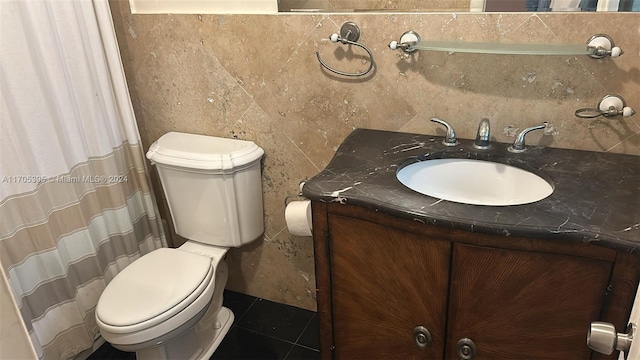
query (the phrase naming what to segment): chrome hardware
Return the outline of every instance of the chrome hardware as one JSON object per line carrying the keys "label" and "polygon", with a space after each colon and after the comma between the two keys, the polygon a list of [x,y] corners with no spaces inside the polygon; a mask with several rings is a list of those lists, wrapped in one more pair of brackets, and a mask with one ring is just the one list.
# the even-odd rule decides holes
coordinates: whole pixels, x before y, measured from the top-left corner
{"label": "chrome hardware", "polygon": [[534,44],[502,43],[498,44],[482,42],[467,42],[430,40],[426,42],[422,42],[420,36],[413,31],[408,31],[403,33],[399,41],[392,41],[387,45],[390,49],[395,50],[399,49],[403,50],[405,54],[409,54],[419,50],[423,50],[444,51],[452,53],[460,52],[494,54],[547,55],[586,55],[592,58],[599,59],[609,56],[613,58],[618,57],[624,54],[622,50],[614,44],[612,38],[604,34],[597,34],[593,36],[587,41],[586,46],[582,45],[558,44],[546,44],[542,43]]}
{"label": "chrome hardware", "polygon": [[590,53],[588,56],[598,59],[604,58],[605,56],[618,57],[625,53],[618,47],[616,47],[611,37],[605,34],[596,34],[589,39],[587,43],[587,48]]}
{"label": "chrome hardware", "polygon": [[432,337],[429,331],[423,326],[418,326],[413,330],[413,334],[416,345],[420,348],[424,348],[428,347],[431,343],[432,341]]}
{"label": "chrome hardware", "polygon": [[584,108],[576,110],[575,116],[581,118],[595,118],[601,116],[610,117],[620,115],[627,117],[633,116],[636,112],[631,108],[627,106],[625,101],[620,95],[605,95],[598,103],[597,108]]}
{"label": "chrome hardware", "polygon": [[473,360],[476,356],[477,350],[475,344],[471,339],[467,338],[463,338],[458,341],[456,347],[456,352],[460,360]]}
{"label": "chrome hardware", "polygon": [[628,324],[626,334],[616,332],[615,326],[609,323],[603,322],[592,322],[587,335],[587,344],[590,349],[602,354],[609,355],[616,351],[622,351],[624,354],[624,358],[626,359],[636,330],[636,326],[633,322]]}
{"label": "chrome hardware", "polygon": [[429,119],[431,120],[429,121],[435,122],[442,125],[446,127],[446,136],[442,143],[446,146],[454,146],[458,145],[457,137],[453,128],[450,124],[443,120],[434,117]]}
{"label": "chrome hardware", "polygon": [[409,54],[417,51],[417,48],[411,48],[422,40],[419,34],[413,31],[407,31],[402,34],[399,41],[391,41],[388,46],[392,50],[402,49],[405,53]]}
{"label": "chrome hardware", "polygon": [[512,146],[508,147],[508,151],[514,153],[521,153],[526,150],[525,145],[525,135],[530,132],[536,130],[544,129],[548,127],[548,122],[544,122],[543,125],[536,126],[527,128],[522,131],[517,136]]}
{"label": "chrome hardware", "polygon": [[358,26],[352,22],[345,22],[341,27],[339,36],[337,33],[332,34],[329,39],[335,43],[339,42],[345,45],[354,45],[360,47],[366,51],[370,57],[368,69],[362,72],[356,73],[349,73],[334,69],[328,65],[322,60],[318,51],[316,51],[316,56],[321,65],[326,69],[334,73],[339,75],[352,77],[363,76],[369,73],[372,69],[374,64],[372,52],[364,45],[357,42],[359,40],[361,32]]}
{"label": "chrome hardware", "polygon": [[480,149],[488,149],[490,146],[489,141],[490,143],[490,124],[489,120],[485,118],[480,121],[478,128],[476,139],[474,145],[475,148]]}
{"label": "chrome hardware", "polygon": [[359,28],[355,23],[351,22],[346,22],[341,26],[340,33],[341,38],[337,38],[337,41],[333,39],[339,35],[334,33],[331,37],[332,41],[333,42],[341,41],[344,45],[348,43],[346,41],[358,42],[361,32]]}

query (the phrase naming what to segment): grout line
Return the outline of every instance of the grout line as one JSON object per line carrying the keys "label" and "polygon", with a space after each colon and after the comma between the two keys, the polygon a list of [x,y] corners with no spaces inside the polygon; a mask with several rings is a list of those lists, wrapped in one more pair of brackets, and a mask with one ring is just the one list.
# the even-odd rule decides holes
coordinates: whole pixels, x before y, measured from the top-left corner
{"label": "grout line", "polygon": [[238,322],[240,322],[240,321],[249,311],[253,306],[256,303],[257,299],[255,296],[254,299],[251,303],[243,313],[243,314],[235,320]]}
{"label": "grout line", "polygon": [[300,345],[300,346],[312,349],[312,348],[302,345],[298,344],[298,342],[309,326],[313,319],[313,318],[317,316],[317,313],[313,313],[315,314],[310,318],[305,326],[297,338],[296,337],[295,343],[296,345]]}
{"label": "grout line", "polygon": [[273,237],[272,235],[272,239],[274,239],[275,240],[280,234],[286,230],[287,230],[287,226],[285,225],[282,229],[277,232]]}
{"label": "grout line", "polygon": [[528,16],[514,28],[513,29],[508,31],[507,36],[508,37],[509,37],[513,34],[520,29],[528,22],[533,18],[536,18],[542,22],[547,29],[555,36],[555,34],[538,15],[539,14],[533,13]]}
{"label": "grout line", "polygon": [[322,171],[321,170],[306,154],[295,142],[294,140],[289,137],[286,133],[282,132],[281,132],[296,148],[318,171]]}
{"label": "grout line", "polygon": [[[260,331],[236,324],[234,326],[238,328],[256,333],[267,337],[285,342],[290,344],[299,346],[313,350],[319,351],[319,349],[315,349],[305,345],[299,344],[297,342],[308,327],[313,318],[316,314],[314,313],[308,321],[297,337],[294,341],[287,340],[282,338],[261,332]],[[245,314],[250,310],[248,308]],[[254,301],[251,306],[256,302]],[[269,299],[265,301],[270,301]]]}
{"label": "grout line", "polygon": [[291,353],[296,346],[308,349],[313,351],[319,353],[319,350],[311,348],[301,345],[294,344],[287,355],[285,356],[284,360],[288,360]]}
{"label": "grout line", "polygon": [[[231,326],[236,326],[236,322],[237,324],[246,314],[252,307],[255,303],[258,298],[254,296],[240,293],[236,291],[230,290],[225,289],[225,290],[235,292],[235,293],[251,297],[254,299],[251,303],[239,318],[234,312],[234,318],[235,316],[234,322]],[[225,297],[223,292],[223,306],[225,306],[224,303],[224,299]]]}
{"label": "grout line", "polygon": [[612,146],[606,150],[604,151],[608,153],[609,152],[620,145],[624,143],[628,140],[634,136],[638,134],[640,134],[640,132],[638,133],[634,133],[623,139],[619,142]]}
{"label": "grout line", "polygon": [[310,350],[314,351],[319,353],[319,349],[317,349],[307,346],[299,344],[293,344],[296,346]]}
{"label": "grout line", "polygon": [[295,346],[295,345],[296,344],[292,345],[287,354],[285,355],[284,360],[287,360],[289,356],[293,350]]}
{"label": "grout line", "polygon": [[270,82],[280,75],[285,67],[292,59],[298,52],[298,51],[306,41],[310,38],[313,33],[327,16],[321,14],[321,17],[316,23],[309,31],[309,33],[305,34],[299,44],[297,44],[294,50],[289,53],[287,59],[284,61],[282,63],[278,70],[274,72],[272,77],[268,80],[263,79],[265,83],[265,87],[261,88],[259,92],[255,97],[256,100],[260,98],[265,92],[266,87],[269,86],[269,82]]}
{"label": "grout line", "polygon": [[310,350],[318,353],[319,356],[319,350],[307,347],[302,345],[294,344],[287,355],[285,356],[284,360],[288,360],[291,353],[296,346]]}
{"label": "grout line", "polygon": [[253,329],[238,325],[235,325],[235,327],[241,329],[255,333],[266,337],[284,342],[293,345],[297,345],[296,343],[288,340],[284,339],[268,334],[266,334],[255,329]]}
{"label": "grout line", "polygon": [[558,33],[557,35],[550,26],[540,17],[538,13],[533,14],[533,16],[534,16],[539,19],[539,20],[548,31],[556,38],[558,37]]}
{"label": "grout line", "polygon": [[279,303],[269,300],[263,299],[249,295],[254,298],[250,306],[245,310],[243,314],[234,321],[233,327],[237,328],[257,334],[265,337],[283,342],[291,346],[289,350],[283,359],[286,360],[289,356],[295,347],[298,346],[319,353],[319,349],[317,349],[304,345],[298,343],[301,337],[309,327],[313,319],[317,316],[317,312],[310,311],[313,313],[307,322],[294,341],[287,340],[285,339],[258,331],[258,330],[239,325],[240,321],[250,310],[259,299],[266,301],[272,302],[286,307],[291,306],[284,304]]}
{"label": "grout line", "polygon": [[[259,104],[256,103],[255,99],[251,98],[251,103],[247,108],[238,118],[233,124],[231,127],[232,129],[240,123],[249,112],[255,106],[262,111],[264,111],[260,108]],[[243,90],[246,94],[246,90],[243,89]],[[251,95],[247,93],[247,95],[249,95],[250,96]]]}

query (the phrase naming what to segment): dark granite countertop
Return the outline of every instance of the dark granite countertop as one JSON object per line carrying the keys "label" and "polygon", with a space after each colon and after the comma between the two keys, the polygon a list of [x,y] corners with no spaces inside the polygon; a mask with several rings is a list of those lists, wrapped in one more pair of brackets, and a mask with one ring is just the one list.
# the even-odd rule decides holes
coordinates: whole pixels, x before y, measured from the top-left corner
{"label": "dark granite countertop", "polygon": [[[409,220],[481,233],[587,242],[634,253],[640,246],[640,156],[529,146],[524,153],[514,154],[507,151],[509,144],[493,142],[490,150],[478,150],[473,147],[473,141],[461,139],[459,146],[447,147],[442,144],[442,137],[365,129],[355,129],[345,140],[326,169],[308,181],[303,188],[303,195],[312,201],[335,202],[359,206]],[[402,185],[396,178],[396,172],[407,163],[437,158],[466,158],[495,161],[529,170],[552,182],[556,190],[549,197],[531,204],[506,206],[484,206],[463,204],[442,200],[418,193]]]}

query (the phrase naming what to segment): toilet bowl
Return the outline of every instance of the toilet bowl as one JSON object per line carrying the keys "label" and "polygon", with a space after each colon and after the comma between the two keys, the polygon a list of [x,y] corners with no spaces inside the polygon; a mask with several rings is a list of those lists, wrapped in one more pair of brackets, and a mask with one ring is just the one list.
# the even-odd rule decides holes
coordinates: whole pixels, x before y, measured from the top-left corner
{"label": "toilet bowl", "polygon": [[167,133],[151,146],[147,156],[157,168],[172,217],[176,232],[189,240],[177,249],[162,248],[152,251],[135,261],[114,277],[101,295],[96,308],[96,320],[102,336],[115,347],[124,351],[136,352],[137,359],[206,359],[211,356],[229,330],[234,318],[233,313],[222,305],[222,297],[228,276],[228,269],[224,257],[230,247],[239,247],[260,237],[264,229],[260,164],[264,151],[252,142],[181,133]]}

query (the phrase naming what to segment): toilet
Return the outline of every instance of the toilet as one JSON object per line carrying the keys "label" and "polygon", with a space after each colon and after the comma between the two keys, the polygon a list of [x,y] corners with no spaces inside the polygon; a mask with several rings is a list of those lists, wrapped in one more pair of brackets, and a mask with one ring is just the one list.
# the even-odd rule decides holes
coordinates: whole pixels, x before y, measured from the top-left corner
{"label": "toilet", "polygon": [[115,276],[102,293],[95,311],[97,324],[104,339],[120,350],[135,352],[137,359],[209,359],[233,324],[234,314],[227,308],[222,306],[223,291],[228,277],[228,269],[224,258],[229,248],[242,246],[259,238],[264,232],[260,160],[265,152],[253,142],[176,132],[171,132],[164,135],[151,145],[146,157],[156,166],[177,234],[188,240],[177,249],[161,248],[153,251],[136,260]]}

